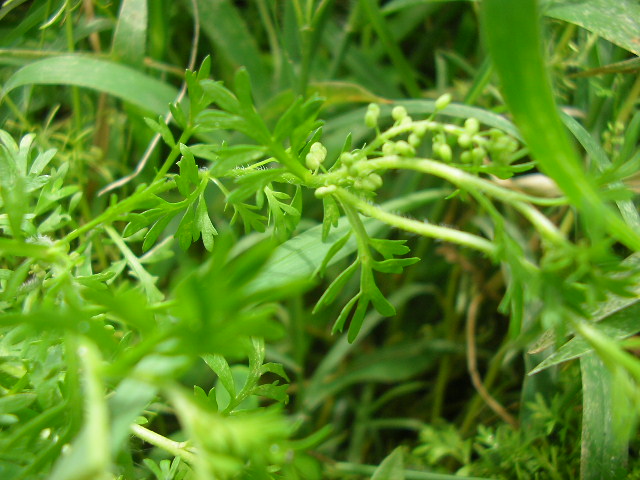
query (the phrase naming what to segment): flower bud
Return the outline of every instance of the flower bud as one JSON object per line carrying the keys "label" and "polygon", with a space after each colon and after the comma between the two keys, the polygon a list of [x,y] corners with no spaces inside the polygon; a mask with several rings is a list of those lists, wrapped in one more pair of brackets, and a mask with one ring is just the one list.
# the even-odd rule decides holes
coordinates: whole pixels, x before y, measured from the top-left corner
{"label": "flower bud", "polygon": [[472,145],[472,136],[467,133],[462,133],[458,138],[458,145],[461,147],[466,149],[471,147]]}
{"label": "flower bud", "polygon": [[409,156],[414,156],[415,154],[415,148],[412,146],[407,142],[403,140],[401,140],[395,143],[395,152],[400,155]]}
{"label": "flower bud", "polygon": [[436,111],[442,110],[446,108],[451,102],[452,98],[450,94],[446,93],[442,95],[435,101],[435,107]]}
{"label": "flower bud", "polygon": [[466,131],[470,135],[472,135],[476,134],[479,130],[480,125],[479,124],[478,120],[474,118],[468,118],[465,122],[464,126]]}
{"label": "flower bud", "polygon": [[323,198],[335,192],[337,190],[336,189],[335,185],[330,185],[326,186],[323,186],[316,189],[314,193],[317,198]]}
{"label": "flower bud", "polygon": [[382,146],[382,151],[385,156],[393,155],[397,152],[396,151],[395,143],[391,141],[386,141]]}
{"label": "flower bud", "polygon": [[441,144],[437,144],[435,152],[442,160],[446,162],[450,162],[452,159],[452,150],[450,146],[448,144],[444,143],[439,143]]}
{"label": "flower bud", "polygon": [[365,123],[367,127],[372,128],[376,128],[380,112],[380,108],[378,104],[372,103],[368,107],[365,116]]}
{"label": "flower bud", "polygon": [[392,118],[397,121],[401,121],[408,116],[408,114],[406,108],[402,106],[397,106],[393,108],[392,113]]}
{"label": "flower bud", "polygon": [[415,133],[411,133],[408,138],[408,143],[414,148],[420,145],[421,141],[420,137],[416,134]]}

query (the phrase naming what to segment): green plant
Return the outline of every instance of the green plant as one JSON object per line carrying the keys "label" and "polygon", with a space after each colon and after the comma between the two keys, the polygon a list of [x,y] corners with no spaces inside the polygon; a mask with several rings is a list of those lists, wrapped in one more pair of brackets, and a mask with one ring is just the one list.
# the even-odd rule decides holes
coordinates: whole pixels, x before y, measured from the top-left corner
{"label": "green plant", "polygon": [[[620,478],[639,467],[628,456],[635,430],[640,362],[630,353],[636,332],[638,213],[625,182],[637,169],[638,114],[632,114],[640,86],[625,76],[559,82],[555,90],[587,113],[583,123],[557,110],[540,43],[537,2],[526,0],[518,10],[501,0],[484,0],[480,6],[418,1],[358,1],[346,8],[331,2],[261,2],[241,7],[230,1],[151,2],[127,0],[118,3],[68,2],[6,2],[0,11],[12,25],[2,44],[4,130],[0,130],[0,426],[0,476],[8,478],[344,478],[352,474],[377,478],[444,478],[456,472],[464,478],[563,478],[581,473],[584,478]],[[572,63],[595,72],[637,48],[614,33],[616,16],[603,28],[566,3],[543,4],[545,15],[565,21],[548,25],[555,69]],[[420,38],[420,20],[441,21],[440,34],[454,23],[468,40],[476,37],[476,12],[514,124],[492,110],[499,109],[485,52],[465,43],[444,52],[424,45],[438,67],[432,100],[420,99],[425,75],[401,46]],[[166,38],[184,32],[184,5],[193,21],[193,37],[167,48]],[[204,45],[218,52],[194,68],[197,50]],[[566,125],[591,160],[586,163],[565,133]],[[183,75],[169,64],[188,55],[191,64]],[[560,364],[580,357],[580,375]],[[582,57],[571,54],[573,41],[588,49]],[[106,39],[112,44],[108,58],[100,54]],[[575,397],[582,384],[582,419]],[[592,0],[588,7],[600,12],[602,2]],[[615,126],[632,116],[628,130]],[[479,66],[462,60],[466,50]],[[383,68],[387,57],[393,66],[391,75]]]}

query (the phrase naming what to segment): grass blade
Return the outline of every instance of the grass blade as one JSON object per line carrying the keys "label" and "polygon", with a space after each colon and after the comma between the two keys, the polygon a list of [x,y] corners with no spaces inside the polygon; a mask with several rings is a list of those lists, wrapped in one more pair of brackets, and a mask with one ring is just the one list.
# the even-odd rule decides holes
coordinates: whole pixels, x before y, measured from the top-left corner
{"label": "grass blade", "polygon": [[227,0],[198,0],[198,4],[201,26],[204,33],[215,46],[218,53],[233,65],[237,67],[245,66],[251,78],[256,79],[253,86],[255,98],[260,102],[265,100],[270,90],[269,88],[270,82],[264,80],[269,78],[269,74],[252,35],[242,17],[233,3]]}
{"label": "grass blade", "polygon": [[112,53],[116,59],[120,59],[126,63],[134,65],[141,65],[144,58],[146,48],[147,26],[147,0],[124,0],[121,5],[112,44]]}
{"label": "grass blade", "polygon": [[[613,400],[612,395],[614,378],[612,373],[595,354],[582,357],[581,362],[581,367],[583,390],[583,405],[581,475],[581,480],[613,480],[627,478],[626,465],[628,454],[628,443],[623,435],[617,435],[614,426]],[[620,415],[624,412],[615,412]]]}
{"label": "grass blade", "polygon": [[640,55],[640,4],[633,0],[594,0],[582,1],[578,3],[554,0],[547,3],[544,13],[547,16],[578,25],[637,55]]}
{"label": "grass blade", "polygon": [[395,40],[392,33],[388,27],[378,4],[378,0],[361,0],[360,2],[370,21],[372,26],[379,37],[392,62],[397,69],[407,91],[412,97],[421,97],[421,91],[416,80],[414,70]]}
{"label": "grass blade", "polygon": [[29,85],[71,85],[88,88],[107,93],[130,103],[144,110],[160,115],[164,115],[168,109],[168,104],[176,98],[178,92],[175,88],[165,83],[131,68],[109,61],[96,59],[88,56],[78,55],[63,55],[37,61],[27,65],[14,73],[5,84],[2,97],[18,87]]}

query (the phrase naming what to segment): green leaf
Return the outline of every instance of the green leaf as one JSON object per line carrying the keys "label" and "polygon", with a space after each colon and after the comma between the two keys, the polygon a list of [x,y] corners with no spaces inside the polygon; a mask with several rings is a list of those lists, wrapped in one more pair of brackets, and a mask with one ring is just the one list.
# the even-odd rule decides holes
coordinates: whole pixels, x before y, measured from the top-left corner
{"label": "green leaf", "polygon": [[17,393],[13,394],[10,394],[0,397],[0,414],[5,414],[18,412],[28,407],[37,399],[37,395],[34,393]]}
{"label": "green leaf", "polygon": [[282,176],[285,171],[283,168],[272,168],[274,169],[258,170],[252,171],[238,178],[236,181],[239,187],[231,192],[227,199],[228,203],[237,203],[244,200],[256,192],[263,190],[269,183]]}
{"label": "green leaf", "polygon": [[405,480],[403,456],[403,452],[402,447],[395,448],[392,453],[385,458],[375,471],[370,480]]}
{"label": "green leaf", "polygon": [[334,198],[330,196],[323,197],[323,207],[324,211],[322,229],[322,241],[326,242],[332,227],[337,227],[340,216],[340,211],[337,203]]}
{"label": "green leaf", "polygon": [[154,224],[145,235],[142,248],[143,252],[148,251],[155,243],[158,238],[174,217],[177,213],[175,210],[164,215],[160,218]]}
{"label": "green leaf", "polygon": [[85,340],[81,340],[78,353],[79,359],[82,363],[84,418],[83,428],[70,445],[67,454],[59,457],[49,478],[53,480],[83,480],[103,477],[108,474],[111,461],[111,451],[109,443],[109,422],[105,391],[100,373],[101,365],[100,353],[96,346]]}
{"label": "green leaf", "polygon": [[239,101],[244,113],[253,109],[253,105],[252,86],[249,74],[246,68],[240,68],[235,72],[234,83],[234,92]]}
{"label": "green leaf", "polygon": [[330,248],[319,267],[314,273],[314,276],[323,276],[327,266],[331,261],[336,254],[346,245],[352,233],[350,230],[349,232],[337,241],[332,244]]}
{"label": "green leaf", "polygon": [[245,119],[238,115],[234,115],[220,110],[207,109],[199,113],[196,118],[195,122],[200,130],[209,131],[222,130],[235,130],[249,135],[251,130],[250,126]]}
{"label": "green leaf", "polygon": [[126,261],[132,272],[137,278],[142,288],[145,292],[150,302],[154,303],[164,299],[164,295],[155,285],[157,278],[148,273],[144,268],[137,257],[128,247],[122,239],[112,227],[105,227],[105,230],[114,243],[122,253]]}
{"label": "green leaf", "polygon": [[[204,33],[215,47],[216,52],[235,67],[245,66],[252,78],[260,79],[269,79],[269,73],[265,65],[262,54],[255,42],[255,37],[249,29],[237,7],[229,0],[197,0],[201,27]],[[255,86],[258,99],[265,99],[270,91],[270,81],[264,81]]]}
{"label": "green leaf", "polygon": [[188,182],[195,186],[199,185],[199,181],[198,168],[195,159],[189,148],[185,144],[180,144],[180,151],[183,156],[179,162],[180,176],[185,178]]}
{"label": "green leaf", "polygon": [[202,80],[200,84],[208,98],[221,109],[233,114],[240,114],[240,103],[233,93],[225,87],[222,82],[216,82],[212,80]]}
{"label": "green leaf", "polygon": [[260,375],[264,375],[266,373],[273,373],[283,378],[288,382],[290,380],[282,364],[269,362],[261,365],[260,370]]}
{"label": "green leaf", "polygon": [[393,273],[398,274],[402,273],[404,267],[412,265],[420,261],[420,258],[414,257],[409,258],[391,259],[380,261],[374,261],[372,266],[374,270],[384,273]]}
{"label": "green leaf", "polygon": [[157,121],[151,119],[147,117],[144,118],[145,123],[155,132],[161,135],[163,140],[169,147],[173,148],[176,144],[173,136],[169,128],[165,122],[162,116],[159,116]]}
{"label": "green leaf", "polygon": [[196,228],[202,233],[202,240],[206,250],[211,251],[213,250],[214,240],[214,236],[218,235],[218,233],[211,221],[208,212],[206,202],[203,195],[201,195],[196,210],[195,218]]}
{"label": "green leaf", "polygon": [[175,235],[178,241],[180,248],[185,251],[189,248],[193,240],[197,239],[196,235],[198,235],[195,226],[195,215],[193,205],[189,205],[186,209],[184,214],[181,220]]}
{"label": "green leaf", "polygon": [[406,240],[395,240],[385,239],[369,238],[368,240],[370,245],[377,251],[386,259],[390,259],[394,256],[400,255],[404,255],[410,251],[409,247],[406,246]]}
{"label": "green leaf", "polygon": [[[595,318],[597,322],[592,324],[592,328],[598,331],[606,337],[619,340],[627,338],[640,332],[640,326],[637,320],[640,314],[640,300],[636,298],[613,301],[606,309],[610,312],[605,313],[603,317]],[[529,375],[533,375],[552,366],[574,359],[584,356],[592,352],[593,348],[587,340],[581,337],[574,337],[563,345],[555,352],[550,355],[542,362],[529,372]]]}
{"label": "green leaf", "polygon": [[356,260],[342,272],[335,279],[329,286],[317,302],[312,312],[314,315],[323,308],[331,304],[339,293],[343,290],[346,284],[352,277],[360,265],[360,261]]}
{"label": "green leaf", "polygon": [[332,328],[332,334],[340,333],[342,332],[347,319],[353,307],[359,299],[362,293],[358,293],[345,304],[341,311]]}
{"label": "green leaf", "polygon": [[274,129],[273,134],[275,141],[281,142],[282,141],[289,136],[296,126],[300,121],[300,112],[302,104],[302,98],[298,97],[279,119]]}
{"label": "green leaf", "polygon": [[616,379],[612,373],[594,353],[581,358],[582,390],[583,410],[582,431],[581,479],[586,480],[622,479],[627,478],[628,473],[626,468],[629,452],[628,439],[614,428],[616,416],[625,417],[629,414],[622,409],[614,409],[615,400],[612,396]]}
{"label": "green leaf", "polygon": [[392,316],[396,314],[395,307],[386,299],[377,286],[371,269],[363,267],[361,279],[361,286],[363,294],[367,296],[377,311],[384,316]]}
{"label": "green leaf", "polygon": [[25,66],[13,74],[4,85],[2,96],[19,87],[27,85],[71,85],[89,88],[115,96],[136,106],[143,110],[162,115],[168,110],[168,106],[177,96],[178,92],[174,87],[142,73],[129,67],[105,60],[100,60],[84,55],[77,55],[58,56],[36,61]]}
{"label": "green leaf", "polygon": [[255,387],[252,391],[252,395],[255,395],[273,399],[282,404],[287,404],[289,400],[289,396],[287,393],[289,386],[288,384],[279,385],[275,384],[263,384]]}
{"label": "green leaf", "polygon": [[358,303],[355,311],[352,317],[349,327],[347,336],[349,343],[353,343],[361,329],[369,304],[369,298],[362,294],[358,297]]}
{"label": "green leaf", "polygon": [[232,398],[236,397],[235,381],[234,381],[232,372],[226,359],[222,355],[216,354],[204,354],[202,357],[205,362],[216,374],[224,387]]}
{"label": "green leaf", "polygon": [[29,175],[40,175],[49,163],[53,158],[57,152],[54,148],[46,151],[39,154],[38,155],[33,162],[29,170]]}
{"label": "green leaf", "polygon": [[121,4],[112,44],[112,53],[116,59],[120,59],[127,63],[134,65],[142,65],[144,59],[146,48],[147,14],[147,0],[124,0]]}
{"label": "green leaf", "polygon": [[544,5],[543,11],[546,16],[578,25],[637,55],[640,55],[640,4],[632,0],[617,0],[612,2],[608,0],[588,0],[577,3],[565,0],[550,0],[546,2],[540,2]]}

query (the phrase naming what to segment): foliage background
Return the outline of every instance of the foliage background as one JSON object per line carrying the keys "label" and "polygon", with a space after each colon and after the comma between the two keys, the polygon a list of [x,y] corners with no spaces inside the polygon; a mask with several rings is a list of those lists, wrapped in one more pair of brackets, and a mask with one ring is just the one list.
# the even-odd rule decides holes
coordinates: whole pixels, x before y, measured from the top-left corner
{"label": "foliage background", "polygon": [[[634,1],[524,1],[517,8],[507,1],[362,0],[347,2],[320,1],[12,0],[0,7],[1,152],[0,175],[0,478],[426,478],[639,478],[635,430],[640,372],[636,352],[639,225],[634,193],[640,130],[637,65],[640,8]],[[460,137],[480,135],[470,148]]]}

